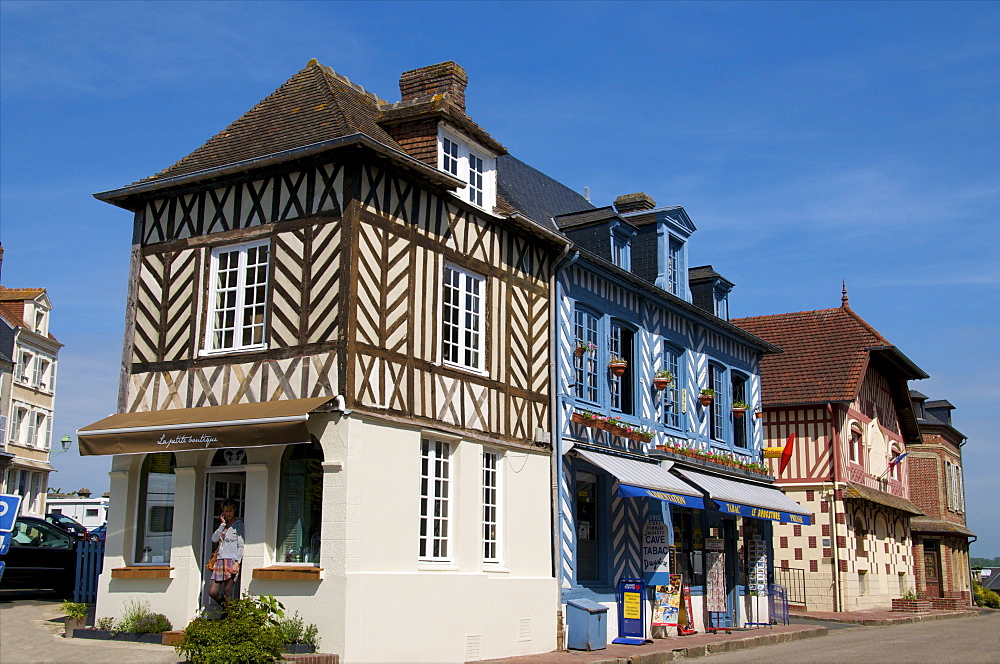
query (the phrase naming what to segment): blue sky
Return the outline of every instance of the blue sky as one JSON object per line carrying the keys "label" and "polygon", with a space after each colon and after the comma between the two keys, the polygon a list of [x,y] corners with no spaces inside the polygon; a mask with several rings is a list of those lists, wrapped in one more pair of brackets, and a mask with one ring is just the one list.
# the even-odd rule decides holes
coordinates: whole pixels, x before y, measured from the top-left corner
{"label": "blue sky", "polygon": [[[453,58],[467,69],[469,114],[518,157],[605,205],[624,193],[644,191],[662,205],[683,204],[699,229],[691,241],[691,264],[710,264],[736,284],[731,303],[733,317],[836,307],[845,279],[853,308],[932,377],[912,387],[955,404],[954,425],[969,437],[964,460],[970,525],[979,537],[972,555],[1000,556],[1000,502],[994,499],[1000,359],[1000,258],[994,237],[1000,206],[1000,3],[822,3],[446,3],[4,2],[0,4],[0,235],[5,251],[2,280],[7,287],[46,287],[54,303],[53,332],[61,341],[55,439],[115,411],[131,232],[131,216],[90,196],[149,176],[179,159],[262,99],[314,57],[384,98],[397,101],[399,72]],[[79,457],[75,448],[54,458],[53,486],[107,490],[108,459]]]}

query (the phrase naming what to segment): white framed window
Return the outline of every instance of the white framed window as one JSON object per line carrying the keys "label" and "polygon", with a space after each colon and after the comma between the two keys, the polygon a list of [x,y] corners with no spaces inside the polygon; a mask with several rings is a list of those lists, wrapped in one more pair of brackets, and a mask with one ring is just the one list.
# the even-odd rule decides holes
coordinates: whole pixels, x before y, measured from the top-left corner
{"label": "white framed window", "polygon": [[25,422],[28,418],[29,412],[26,408],[19,407],[15,407],[13,411],[11,424],[9,434],[9,441],[12,443],[20,443],[22,431]]}
{"label": "white framed window", "polygon": [[451,562],[450,540],[451,534],[451,466],[450,461],[451,445],[445,441],[423,438],[421,442],[420,507],[419,556],[420,561],[437,562]]}
{"label": "white framed window", "polygon": [[630,244],[627,238],[615,235],[612,239],[612,262],[617,266],[626,270],[631,270],[630,259]]}
{"label": "white framed window", "polygon": [[43,413],[39,412],[35,412],[31,414],[30,418],[34,420],[33,435],[29,433],[29,443],[40,449],[49,449],[49,428],[50,419]]}
{"label": "white framed window", "polygon": [[446,265],[444,269],[442,307],[442,359],[446,364],[482,373],[484,364],[484,344],[485,278],[457,267]]}
{"label": "white framed window", "polygon": [[681,280],[684,275],[682,260],[682,252],[683,244],[672,238],[671,238],[668,245],[667,266],[667,290],[674,295],[681,296]]}
{"label": "white framed window", "polygon": [[470,150],[469,157],[468,197],[470,202],[479,207],[483,207],[484,195],[484,177],[485,173],[484,160],[479,156]]}
{"label": "white framed window", "polygon": [[51,362],[43,357],[39,356],[35,358],[33,372],[33,385],[41,390],[49,390]]}
{"label": "white framed window", "polygon": [[266,348],[265,327],[269,273],[269,243],[264,241],[217,248],[212,251],[208,327],[206,352],[260,350]]}
{"label": "white framed window", "polygon": [[500,537],[501,531],[501,469],[502,455],[498,452],[484,449],[483,456],[483,483],[482,487],[483,495],[483,563],[498,564],[502,562]]}
{"label": "white framed window", "polygon": [[30,446],[38,446],[38,442],[37,438],[38,432],[39,417],[37,413],[27,413],[27,436],[24,442]]}
{"label": "white framed window", "polygon": [[34,355],[26,351],[22,351],[19,356],[15,379],[20,382],[28,382]]}
{"label": "white framed window", "polygon": [[496,203],[496,157],[486,150],[472,142],[442,128],[439,132],[439,169],[465,182],[466,186],[458,193],[460,197],[485,210],[492,210]]}

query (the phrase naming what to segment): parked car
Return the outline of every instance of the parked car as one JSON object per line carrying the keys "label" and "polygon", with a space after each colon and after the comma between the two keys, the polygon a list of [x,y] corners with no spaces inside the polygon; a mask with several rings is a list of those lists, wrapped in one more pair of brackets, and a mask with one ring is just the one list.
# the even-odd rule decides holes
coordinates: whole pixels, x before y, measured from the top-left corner
{"label": "parked car", "polygon": [[88,529],[71,517],[64,514],[52,512],[45,515],[45,521],[55,525],[72,534],[82,540],[94,540],[89,535]]}
{"label": "parked car", "polygon": [[0,579],[0,590],[53,590],[62,597],[72,597],[75,580],[76,562],[76,548],[80,540],[74,535],[38,517],[20,516],[15,521],[10,547],[7,553],[0,557],[5,564],[3,575]]}
{"label": "parked car", "polygon": [[106,523],[92,529],[89,534],[93,541],[105,541],[107,532],[107,525]]}

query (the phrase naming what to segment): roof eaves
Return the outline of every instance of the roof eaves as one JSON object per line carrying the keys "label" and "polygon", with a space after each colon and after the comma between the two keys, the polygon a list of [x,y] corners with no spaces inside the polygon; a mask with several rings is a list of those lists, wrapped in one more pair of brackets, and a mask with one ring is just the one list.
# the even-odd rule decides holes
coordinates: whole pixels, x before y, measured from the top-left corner
{"label": "roof eaves", "polygon": [[379,152],[410,167],[433,180],[438,184],[451,189],[462,187],[465,183],[459,179],[444,173],[402,152],[375,140],[366,134],[359,132],[293,149],[232,163],[222,166],[151,181],[142,182],[117,189],[93,194],[98,200],[125,207],[122,203],[128,198],[209,179],[218,178],[291,160],[310,156],[334,149],[360,144]]}

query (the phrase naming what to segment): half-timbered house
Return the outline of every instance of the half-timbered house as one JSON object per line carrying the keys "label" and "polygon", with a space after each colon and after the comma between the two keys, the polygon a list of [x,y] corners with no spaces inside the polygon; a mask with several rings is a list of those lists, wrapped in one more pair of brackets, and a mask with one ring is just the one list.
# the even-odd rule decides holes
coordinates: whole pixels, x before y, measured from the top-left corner
{"label": "half-timbered house", "polygon": [[967,439],[953,424],[951,411],[955,408],[948,400],[930,400],[918,391],[911,390],[910,394],[921,435],[919,442],[909,442],[906,446],[907,471],[912,501],[925,515],[911,518],[915,578],[912,588],[938,608],[961,608],[972,604],[969,542],[976,535],[967,527],[963,466],[963,449]]}
{"label": "half-timbered house", "polygon": [[[622,195],[613,206],[597,207],[553,179],[508,156],[499,161],[503,197],[532,218],[549,220],[574,242],[572,254],[558,264],[554,300],[556,333],[555,420],[558,486],[555,545],[563,605],[578,598],[596,601],[609,607],[609,638],[617,636],[616,588],[619,580],[632,577],[667,586],[671,573],[679,574],[691,595],[695,627],[768,621],[766,602],[752,598],[766,594],[771,520],[810,520],[809,513],[772,487],[761,460],[762,425],[742,403],[759,404],[759,358],[778,349],[729,323],[723,305],[733,285],[709,269],[688,270],[687,243],[695,228],[682,206],[659,207],[645,194]],[[752,588],[745,575],[749,564],[757,574]],[[714,391],[714,400],[698,401],[703,389]],[[692,301],[708,294],[708,310]]]}
{"label": "half-timbered house", "polygon": [[907,381],[928,376],[850,308],[845,289],[840,308],[736,319],[732,322],[753,334],[781,347],[785,353],[763,359],[761,373],[765,441],[771,447],[783,447],[792,436],[792,456],[781,474],[778,459],[768,459],[781,490],[817,515],[813,525],[782,525],[775,528],[775,556],[780,579],[790,590],[789,600],[813,610],[842,611],[890,607],[892,600],[914,586],[914,562],[911,547],[911,518],[923,512],[911,501],[904,454],[906,445],[920,441],[919,427],[910,402]]}
{"label": "half-timbered house", "polygon": [[247,536],[239,588],[245,595],[271,594],[319,628],[323,648],[349,661],[460,661],[546,651],[556,647],[556,587],[551,566],[549,403],[549,291],[554,259],[568,244],[553,228],[533,222],[497,196],[497,161],[507,151],[465,114],[466,73],[453,61],[404,73],[400,79],[401,102],[388,103],[313,60],[305,68],[220,133],[167,170],[97,198],[135,213],[119,413],[79,431],[83,453],[113,454],[107,552],[97,605],[98,615],[119,615],[126,601],[141,599],[182,626],[206,605],[204,569],[220,500],[234,496],[242,506]]}

